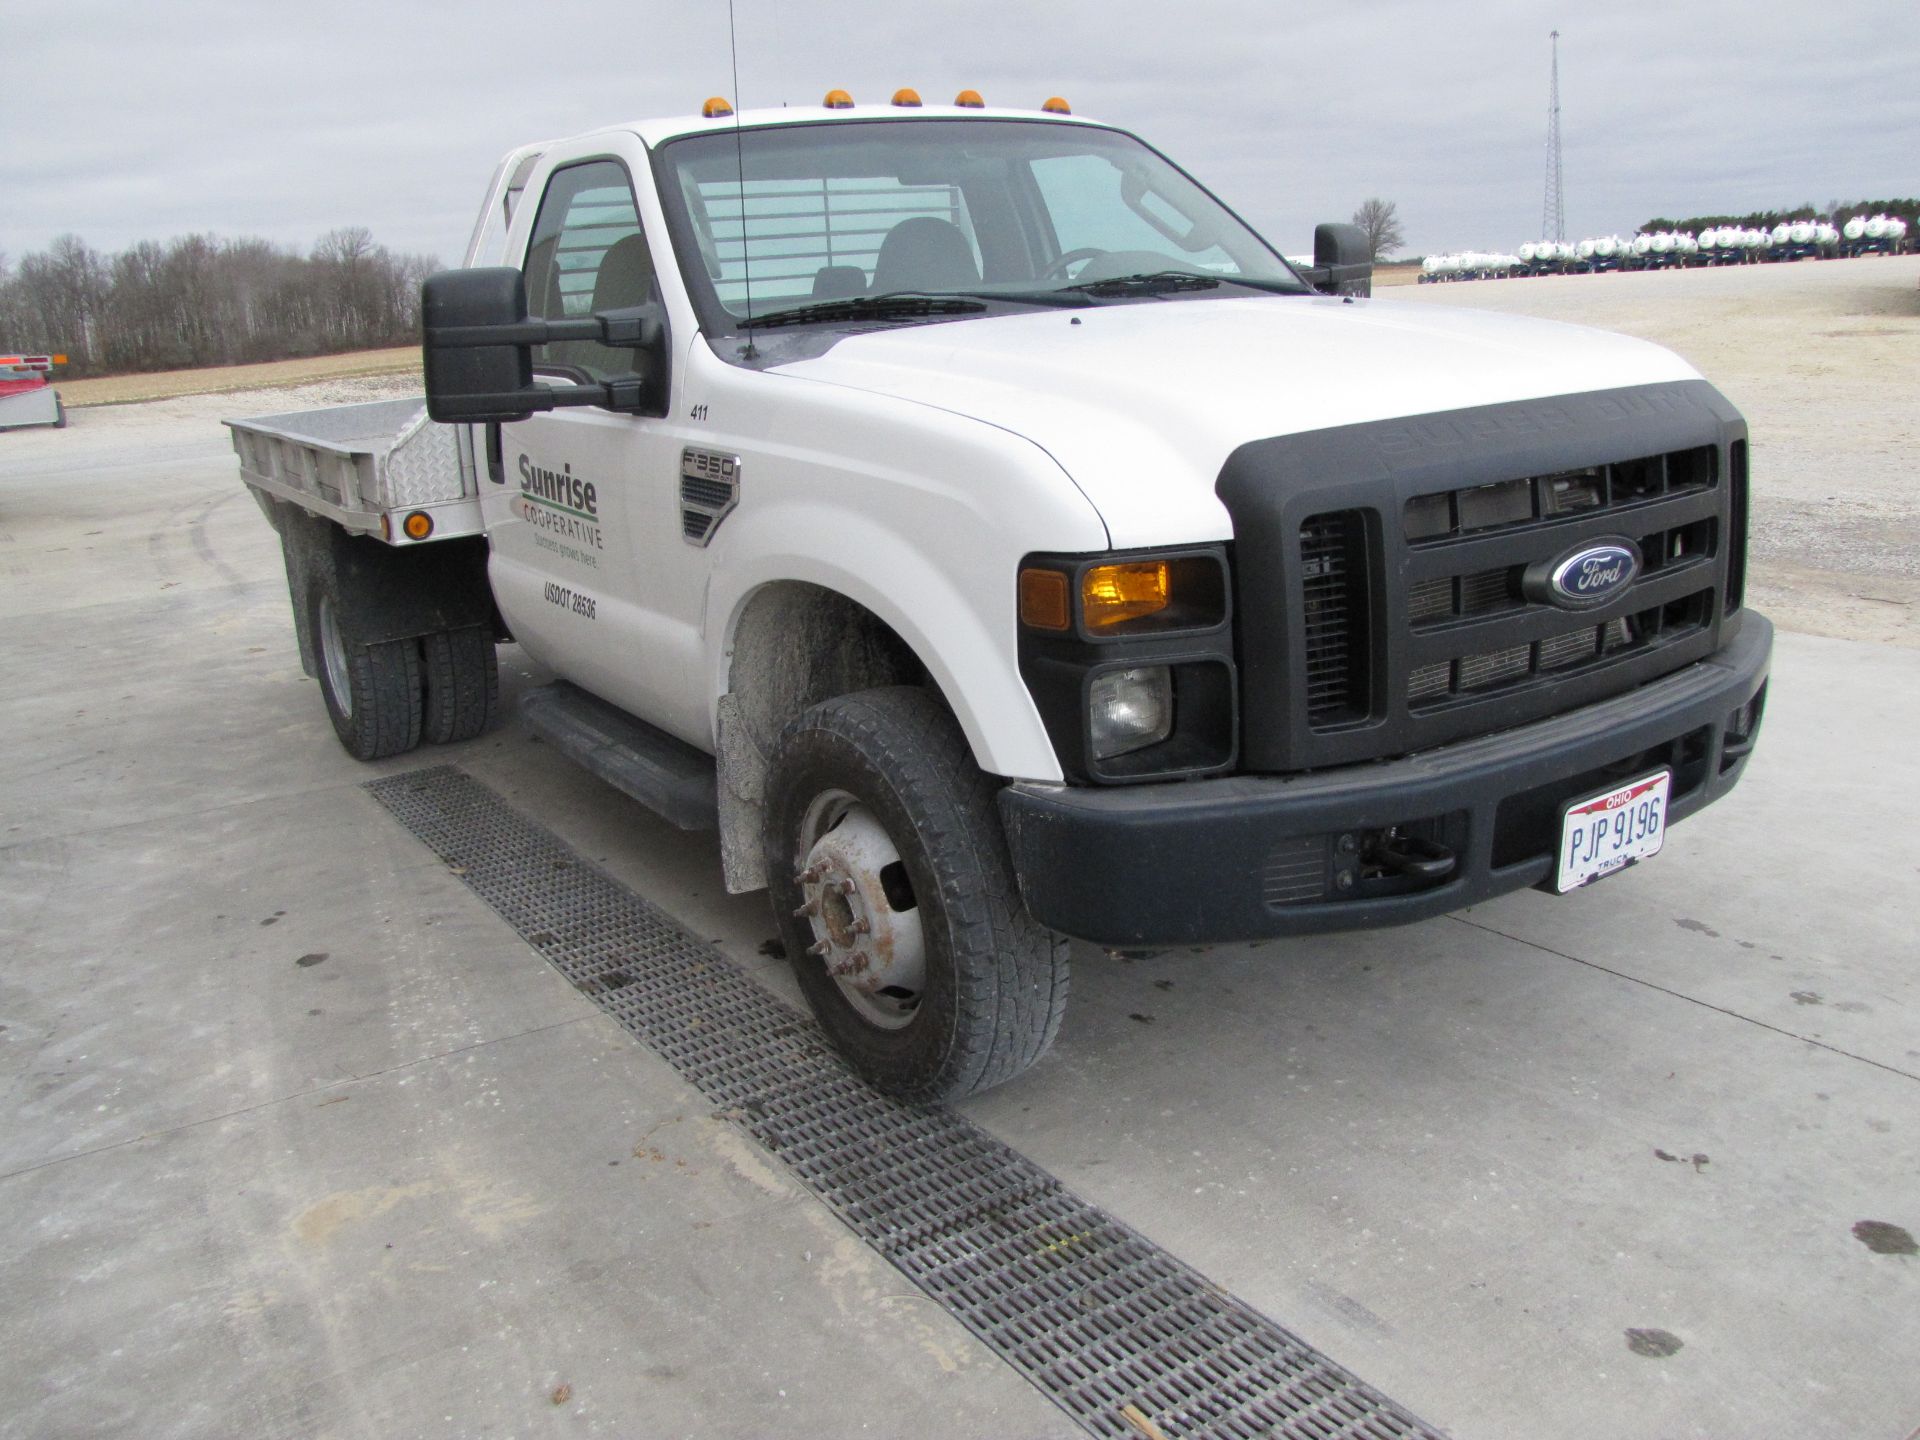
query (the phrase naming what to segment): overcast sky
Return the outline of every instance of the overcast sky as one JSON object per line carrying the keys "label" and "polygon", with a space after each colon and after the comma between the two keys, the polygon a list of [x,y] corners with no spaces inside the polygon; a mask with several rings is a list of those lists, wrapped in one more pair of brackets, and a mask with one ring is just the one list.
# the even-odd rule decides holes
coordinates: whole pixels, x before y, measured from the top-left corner
{"label": "overcast sky", "polygon": [[[1136,131],[1183,164],[1289,253],[1308,251],[1315,221],[1346,218],[1369,195],[1397,202],[1411,253],[1516,247],[1541,232],[1551,29],[1559,29],[1568,238],[1631,229],[1647,218],[1920,193],[1920,9],[1909,0],[1601,1],[1580,6],[1507,0],[1356,0],[1318,5],[1112,0],[818,0],[736,0],[740,101],[749,106],[815,102],[831,86],[873,103],[910,84],[932,102],[975,87],[993,104],[1032,106],[1059,92],[1080,112]],[[695,109],[708,94],[733,94],[725,0],[479,0],[439,3],[0,0],[0,248],[14,260],[69,231],[103,252],[191,232],[263,237],[304,250],[327,229],[364,224],[389,248],[458,260],[491,165],[507,147],[614,122]]]}

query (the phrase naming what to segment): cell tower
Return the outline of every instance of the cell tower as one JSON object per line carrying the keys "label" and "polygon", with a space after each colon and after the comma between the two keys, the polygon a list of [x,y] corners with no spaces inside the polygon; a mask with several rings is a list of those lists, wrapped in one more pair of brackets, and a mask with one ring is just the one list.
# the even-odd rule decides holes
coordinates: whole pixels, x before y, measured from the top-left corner
{"label": "cell tower", "polygon": [[1542,230],[1542,238],[1562,243],[1566,240],[1564,205],[1562,185],[1562,147],[1561,143],[1557,51],[1559,31],[1551,31],[1552,59],[1548,121],[1546,172]]}

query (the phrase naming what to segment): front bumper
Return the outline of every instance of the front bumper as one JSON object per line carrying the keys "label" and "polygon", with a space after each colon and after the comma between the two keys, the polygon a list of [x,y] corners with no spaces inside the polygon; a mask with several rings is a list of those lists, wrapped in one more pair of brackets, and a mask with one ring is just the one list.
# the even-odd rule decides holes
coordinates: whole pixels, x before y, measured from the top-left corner
{"label": "front bumper", "polygon": [[[1727,792],[1738,780],[1757,732],[1772,648],[1772,625],[1759,614],[1744,613],[1732,642],[1705,660],[1624,694],[1536,723],[1393,760],[1288,776],[1242,776],[1131,787],[1091,788],[1015,781],[1000,792],[1000,806],[1016,872],[1029,910],[1043,925],[1111,947],[1212,943],[1393,925],[1446,913],[1500,894],[1552,880],[1557,862],[1560,814],[1565,803],[1662,767],[1673,770],[1668,822],[1684,818]],[[1365,863],[1374,839],[1396,827],[1442,846],[1456,862],[1445,878],[1425,879]]]}

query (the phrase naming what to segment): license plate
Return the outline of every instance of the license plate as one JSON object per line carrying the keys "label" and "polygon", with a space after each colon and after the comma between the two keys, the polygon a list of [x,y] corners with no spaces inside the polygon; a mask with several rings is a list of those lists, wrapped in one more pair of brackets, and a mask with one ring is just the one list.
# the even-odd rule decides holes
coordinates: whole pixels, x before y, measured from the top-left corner
{"label": "license plate", "polygon": [[1659,852],[1662,847],[1671,774],[1665,770],[1609,791],[1570,804],[1565,811],[1560,845],[1557,890],[1563,894]]}

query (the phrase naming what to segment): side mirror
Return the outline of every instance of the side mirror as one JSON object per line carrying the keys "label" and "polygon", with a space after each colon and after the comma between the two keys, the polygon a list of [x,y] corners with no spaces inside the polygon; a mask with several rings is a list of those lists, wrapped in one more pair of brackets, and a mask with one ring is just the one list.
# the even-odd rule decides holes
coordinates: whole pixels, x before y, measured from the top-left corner
{"label": "side mirror", "polygon": [[1314,236],[1314,265],[1304,276],[1321,293],[1367,297],[1371,294],[1372,257],[1370,245],[1364,232],[1355,225],[1331,223],[1316,226]]}
{"label": "side mirror", "polygon": [[[592,405],[638,413],[655,409],[656,393],[664,390],[665,325],[657,304],[575,319],[549,320],[528,318],[523,273],[511,266],[444,271],[427,278],[422,287],[423,361],[430,419],[444,423],[512,422],[561,406]],[[650,363],[635,365],[646,374],[600,383],[554,387],[533,382],[532,347],[576,339],[641,351]]]}

